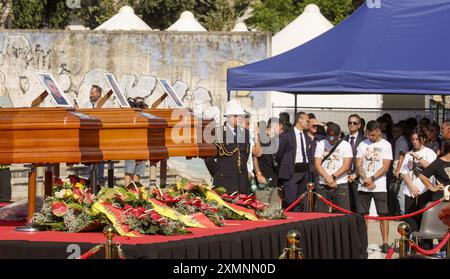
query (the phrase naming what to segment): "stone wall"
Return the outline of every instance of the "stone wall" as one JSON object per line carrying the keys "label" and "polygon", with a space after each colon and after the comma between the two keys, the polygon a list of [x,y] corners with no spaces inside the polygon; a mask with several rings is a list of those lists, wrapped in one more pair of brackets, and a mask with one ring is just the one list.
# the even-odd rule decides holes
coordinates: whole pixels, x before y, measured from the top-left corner
{"label": "stone wall", "polygon": [[[150,101],[158,98],[162,92],[155,77],[167,78],[184,101],[186,106],[216,115],[226,101],[226,72],[227,68],[260,60],[267,57],[270,49],[270,35],[265,33],[246,32],[242,33],[202,32],[128,32],[108,31],[44,31],[2,30],[0,34],[0,95],[8,95],[14,107],[27,107],[44,90],[36,77],[35,71],[51,72],[61,88],[71,101],[75,100],[81,105],[88,101],[89,91],[92,84],[97,84],[106,90],[110,90],[103,75],[104,71],[114,73],[126,97],[142,96]],[[248,92],[241,92],[242,103],[254,113],[263,113],[269,106],[264,94],[252,94]],[[43,106],[53,106],[48,99]]]}
{"label": "stone wall", "polygon": [[[162,94],[162,89],[157,83],[156,77],[168,79],[184,102],[185,106],[221,121],[221,111],[226,101],[226,72],[227,68],[257,61],[268,57],[270,48],[270,34],[253,32],[239,33],[205,32],[136,32],[94,31],[2,30],[0,34],[0,106],[10,100],[14,107],[29,107],[31,103],[44,89],[37,78],[35,72],[50,72],[71,101],[75,100],[80,106],[88,101],[91,84],[98,84],[106,91],[110,90],[102,73],[109,72],[114,74],[120,85],[122,90],[127,97],[143,96],[150,103]],[[238,92],[237,96],[246,108],[255,115],[253,122],[266,118],[270,105],[264,93]],[[171,173],[190,174],[194,173],[203,177],[208,175],[202,160],[184,161],[180,157],[181,161],[169,161],[169,167],[173,165]],[[13,167],[14,171],[13,186],[13,199],[26,198],[26,185],[27,169],[18,165]],[[118,169],[116,173],[118,180],[123,176],[123,170]],[[49,99],[41,106],[54,106]],[[113,99],[114,106],[117,101]]]}

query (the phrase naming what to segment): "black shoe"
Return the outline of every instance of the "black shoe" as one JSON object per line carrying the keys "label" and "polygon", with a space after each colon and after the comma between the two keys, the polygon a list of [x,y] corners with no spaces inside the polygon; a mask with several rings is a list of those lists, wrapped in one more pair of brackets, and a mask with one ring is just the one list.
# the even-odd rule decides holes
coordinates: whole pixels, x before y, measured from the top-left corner
{"label": "black shoe", "polygon": [[382,246],[382,248],[381,248],[383,253],[387,254],[388,253],[390,248],[388,244],[386,243],[385,242]]}

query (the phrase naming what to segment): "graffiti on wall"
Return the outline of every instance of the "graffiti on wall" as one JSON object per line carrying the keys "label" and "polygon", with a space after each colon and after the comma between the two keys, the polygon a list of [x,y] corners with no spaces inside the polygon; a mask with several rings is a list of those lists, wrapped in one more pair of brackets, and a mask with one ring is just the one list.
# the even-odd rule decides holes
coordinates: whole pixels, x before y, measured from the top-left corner
{"label": "graffiti on wall", "polygon": [[[109,72],[114,73],[126,97],[143,97],[150,103],[163,93],[157,82],[157,77],[168,78],[179,96],[187,107],[204,116],[212,117],[220,122],[220,109],[226,101],[226,70],[231,67],[262,59],[266,57],[267,41],[265,37],[257,38],[250,37],[247,43],[245,37],[234,46],[232,40],[228,48],[224,48],[224,43],[231,41],[224,35],[211,36],[205,35],[199,36],[186,34],[178,35],[171,35],[155,33],[147,36],[140,34],[123,34],[115,35],[98,33],[50,32],[21,32],[5,31],[0,34],[0,96],[8,96],[14,107],[29,107],[32,101],[44,90],[35,75],[36,71],[50,72],[69,99],[80,105],[88,102],[91,85],[99,85],[106,93],[109,89],[103,74]],[[240,92],[238,96],[249,111],[254,110],[255,106],[264,106],[265,102],[259,95],[255,98],[250,92]],[[179,47],[172,44],[173,39],[168,36],[178,36],[175,41],[180,41]],[[53,106],[50,100],[46,100],[42,106]],[[168,100],[165,105],[171,105]],[[200,47],[189,44],[198,44]],[[112,99],[113,106],[116,101]]]}

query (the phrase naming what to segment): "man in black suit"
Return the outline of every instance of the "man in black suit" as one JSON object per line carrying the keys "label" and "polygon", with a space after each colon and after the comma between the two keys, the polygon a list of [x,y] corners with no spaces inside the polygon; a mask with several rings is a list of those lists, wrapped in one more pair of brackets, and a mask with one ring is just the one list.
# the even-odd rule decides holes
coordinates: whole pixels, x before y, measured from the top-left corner
{"label": "man in black suit", "polygon": [[[309,125],[309,118],[307,114],[303,112],[300,112],[296,115],[294,127],[283,133],[280,139],[279,148],[276,154],[276,160],[279,166],[279,171],[278,175],[279,185],[282,188],[283,194],[282,208],[286,208],[299,198],[302,194],[306,192],[306,186],[310,178],[310,169],[309,165],[312,161],[312,154],[310,153],[311,145],[311,139],[307,136],[307,132]],[[293,208],[293,211],[303,211],[305,207],[305,199]]]}
{"label": "man in black suit", "polygon": [[215,136],[215,143],[218,149],[218,154],[216,158],[210,157],[204,159],[207,168],[213,178],[213,185],[217,187],[224,187],[228,193],[232,193],[236,191],[240,193],[248,193],[250,189],[249,175],[247,165],[250,152],[250,138],[249,131],[243,127],[245,112],[237,101],[232,100],[226,104],[226,111],[225,115],[227,119],[222,129],[217,129]]}
{"label": "man in black suit", "polygon": [[346,141],[350,143],[353,153],[352,163],[350,169],[348,173],[348,178],[349,194],[351,211],[357,212],[358,200],[358,191],[357,193],[358,186],[357,179],[359,175],[358,175],[356,167],[356,161],[357,147],[365,138],[364,134],[360,132],[361,124],[361,117],[357,114],[351,114],[348,118],[348,124],[349,134],[345,138]]}

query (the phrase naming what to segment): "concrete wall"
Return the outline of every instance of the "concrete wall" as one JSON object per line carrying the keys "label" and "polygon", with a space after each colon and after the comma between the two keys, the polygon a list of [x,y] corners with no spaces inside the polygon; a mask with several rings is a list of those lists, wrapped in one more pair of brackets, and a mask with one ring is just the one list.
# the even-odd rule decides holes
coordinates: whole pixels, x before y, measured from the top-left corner
{"label": "concrete wall", "polygon": [[[92,84],[100,85],[106,92],[110,89],[103,75],[104,71],[114,73],[126,97],[143,96],[149,102],[159,98],[163,91],[157,83],[156,77],[168,79],[187,107],[191,108],[198,113],[214,117],[218,121],[223,120],[221,111],[227,99],[226,88],[226,74],[227,68],[254,62],[268,57],[270,48],[270,37],[269,33],[244,32],[240,33],[204,32],[153,32],[81,31],[17,30],[0,30],[0,106],[5,106],[10,100],[14,107],[29,107],[31,103],[44,89],[35,75],[35,71],[50,72],[71,101],[76,100],[79,105],[86,103],[89,97],[89,90]],[[249,92],[239,92],[238,97],[245,108],[254,114],[253,122],[266,118],[270,105],[265,94],[253,94]],[[174,172],[191,177],[201,177],[207,180],[208,173],[202,160],[185,161],[182,157],[175,161],[169,159],[169,167],[173,166]],[[26,185],[27,169],[18,165],[13,167],[14,171],[13,186],[13,201],[26,197]],[[54,106],[49,99],[41,106]],[[124,175],[118,170],[115,176],[119,178]],[[117,107],[116,100],[112,99],[113,105]],[[164,106],[171,105],[166,102]]]}
{"label": "concrete wall", "polygon": [[[44,90],[36,77],[35,71],[51,72],[70,100],[76,100],[79,105],[87,102],[91,84],[97,84],[109,91],[103,72],[107,71],[114,74],[126,96],[144,96],[150,101],[159,97],[162,91],[155,77],[168,78],[184,101],[186,106],[216,115],[226,101],[226,72],[227,68],[257,61],[268,57],[270,46],[270,37],[268,33],[170,32],[60,31],[38,30],[34,31],[12,30],[1,30],[0,35],[0,95],[8,95],[15,107],[27,107]],[[269,105],[264,94],[259,94],[254,97],[243,93],[242,100],[254,114],[260,109],[266,110]],[[52,106],[49,100],[43,106]]]}

